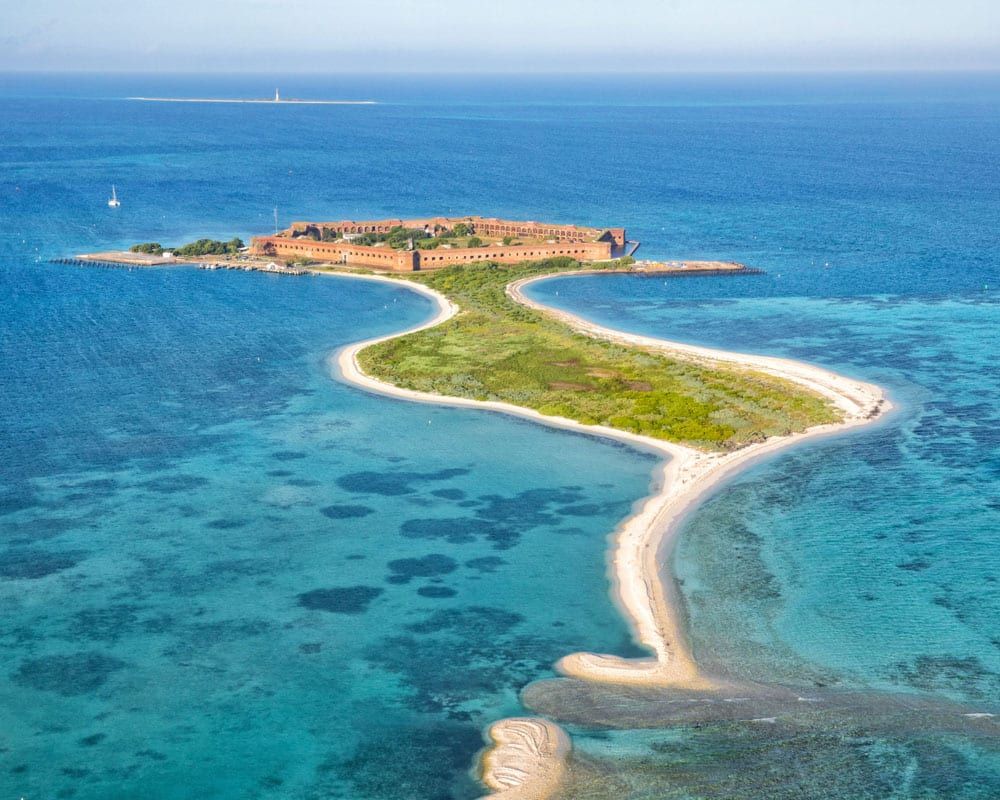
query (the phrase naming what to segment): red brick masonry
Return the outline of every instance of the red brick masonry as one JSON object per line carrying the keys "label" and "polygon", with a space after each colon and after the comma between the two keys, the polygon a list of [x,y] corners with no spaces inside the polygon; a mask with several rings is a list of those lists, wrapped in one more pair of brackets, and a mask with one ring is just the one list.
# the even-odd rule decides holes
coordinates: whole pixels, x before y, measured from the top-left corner
{"label": "red brick masonry", "polygon": [[[485,261],[509,263],[563,256],[583,261],[607,260],[612,257],[613,248],[626,245],[625,228],[588,228],[579,226],[515,221],[470,216],[457,218],[439,217],[407,220],[341,221],[318,223],[297,222],[278,236],[253,237],[252,250],[259,255],[293,258],[299,257],[399,271],[441,268],[452,264]],[[545,239],[547,243],[503,246],[494,244],[478,248],[439,248],[431,250],[395,250],[387,246],[363,246],[344,241],[334,242],[315,241],[324,228],[345,235],[372,233],[387,233],[394,227],[419,228],[431,233],[441,229],[452,229],[457,223],[465,223],[473,233],[483,236],[501,238],[505,236]]]}

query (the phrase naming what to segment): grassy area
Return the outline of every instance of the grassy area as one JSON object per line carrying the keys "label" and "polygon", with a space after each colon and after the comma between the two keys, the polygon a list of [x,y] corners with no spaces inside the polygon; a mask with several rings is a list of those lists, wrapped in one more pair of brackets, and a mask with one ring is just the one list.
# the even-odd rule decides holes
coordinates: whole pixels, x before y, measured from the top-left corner
{"label": "grassy area", "polygon": [[507,402],[591,424],[595,423],[707,449],[733,449],[758,440],[839,419],[827,401],[789,382],[740,368],[703,366],[639,348],[613,344],[577,334],[561,322],[515,304],[503,292],[508,283],[529,275],[580,268],[572,259],[553,260],[510,266],[483,263],[415,274],[406,278],[428,285],[455,301],[462,311],[443,325],[366,348],[358,355],[362,368],[369,374],[402,387],[438,394]]}

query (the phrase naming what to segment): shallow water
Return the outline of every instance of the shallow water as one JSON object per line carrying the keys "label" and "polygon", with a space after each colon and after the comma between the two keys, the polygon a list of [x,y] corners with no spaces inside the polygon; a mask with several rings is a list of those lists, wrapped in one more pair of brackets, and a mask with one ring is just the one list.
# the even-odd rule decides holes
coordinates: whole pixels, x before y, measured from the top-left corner
{"label": "shallow water", "polygon": [[1000,384],[993,364],[1000,339],[996,293],[949,299],[900,296],[832,299],[745,297],[693,306],[671,297],[674,283],[644,277],[556,279],[531,290],[536,297],[616,327],[722,347],[737,333],[742,350],[783,355],[821,364],[886,386],[898,409],[873,429],[807,445],[756,466],[729,482],[684,528],[674,566],[683,584],[699,659],[757,678],[777,674],[789,681],[817,670],[828,680],[857,686],[900,687],[944,693],[957,699],[1000,698],[1000,652],[996,645],[1000,612],[1000,557],[992,544],[1000,523],[996,492],[1000,466]]}
{"label": "shallow water", "polygon": [[[330,380],[327,356],[341,344],[415,323],[431,312],[426,301],[400,290],[350,281],[188,271],[86,271],[47,264],[48,258],[133,243],[268,232],[276,205],[281,219],[467,212],[627,226],[649,257],[713,256],[743,260],[769,272],[751,279],[553,281],[535,290],[607,323],[687,340],[806,358],[889,385],[901,411],[878,429],[802,449],[745,472],[688,521],[677,557],[700,659],[742,675],[964,702],[997,704],[996,481],[996,313],[1000,92],[995,77],[506,81],[282,78],[284,96],[371,96],[388,102],[372,107],[163,106],[122,102],[128,94],[262,94],[273,78],[109,77],[0,77],[0,377],[0,538],[0,786],[13,796],[209,796],[472,797],[482,790],[469,773],[486,724],[522,709],[517,692],[571,650],[637,653],[607,591],[604,539],[647,489],[652,461],[624,448],[482,413],[426,408],[364,395]],[[655,699],[568,688],[560,719],[604,705],[607,725],[574,729],[576,797],[784,797],[871,796],[988,798],[1000,792],[994,744],[967,731],[917,730],[912,716],[842,714],[834,721],[785,715],[778,729],[727,723],[649,731]],[[113,212],[104,203],[112,182],[124,204]]]}
{"label": "shallow water", "polygon": [[[681,797],[755,796],[767,786],[770,797],[915,797],[994,797],[1000,790],[1000,756],[994,723],[975,734],[962,725],[964,712],[997,712],[1000,705],[1000,562],[994,542],[1000,523],[997,487],[1000,470],[1000,385],[994,363],[1000,336],[996,293],[953,298],[909,296],[815,299],[756,296],[751,280],[732,279],[729,300],[706,302],[679,299],[692,279],[600,276],[553,280],[531,287],[533,297],[618,328],[713,346],[782,355],[822,364],[887,387],[897,409],[873,428],[803,445],[751,467],[724,485],[683,526],[669,570],[681,584],[695,656],[707,669],[739,679],[788,685],[808,694],[833,689],[904,693],[968,704],[888,723],[878,697],[858,699],[839,721],[830,714],[788,722],[793,710],[748,710],[746,719],[777,713],[780,729],[762,734],[759,723],[720,723],[701,728],[672,727],[674,739],[621,730],[608,739],[577,737],[578,750],[595,755],[598,772],[626,782],[636,798],[672,783]],[[538,704],[552,713],[582,704],[571,696]],[[741,773],[737,765],[746,758],[768,764],[767,773]],[[621,701],[620,726],[634,725],[633,701]],[[624,771],[607,765],[614,752],[629,753]]]}
{"label": "shallow water", "polygon": [[339,344],[425,318],[430,303],[404,290],[327,277],[298,280],[192,271],[96,272],[44,266],[20,276],[12,307],[18,326],[5,326],[5,371],[15,392],[3,416],[5,467],[0,596],[5,662],[0,710],[5,769],[1,784],[26,796],[192,795],[404,796],[421,784],[431,794],[477,792],[467,775],[486,723],[521,710],[516,691],[567,651],[592,646],[633,653],[624,623],[608,599],[604,564],[605,538],[648,486],[652,460],[620,447],[483,413],[461,413],[374,398],[330,381],[325,356]]}

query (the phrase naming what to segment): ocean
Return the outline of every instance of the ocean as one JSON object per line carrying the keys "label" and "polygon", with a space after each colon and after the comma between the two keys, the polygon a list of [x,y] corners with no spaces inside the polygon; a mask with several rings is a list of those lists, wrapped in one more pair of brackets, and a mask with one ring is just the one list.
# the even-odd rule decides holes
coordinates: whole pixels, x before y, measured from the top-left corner
{"label": "ocean", "polygon": [[[986,75],[510,78],[0,75],[0,610],[0,787],[12,797],[214,797],[473,798],[484,792],[473,771],[485,728],[496,719],[543,710],[571,730],[575,751],[569,796],[651,798],[992,798],[1000,795],[1000,751],[994,731],[963,727],[960,708],[995,713],[1000,702],[1000,390],[999,351],[1000,77]],[[627,227],[643,257],[735,259],[766,271],[749,277],[585,277],[556,279],[531,287],[532,296],[614,327],[729,349],[802,358],[886,386],[897,409],[876,427],[794,448],[734,476],[687,519],[669,570],[680,580],[695,654],[701,663],[744,679],[866,698],[836,716],[669,725],[644,712],[640,697],[607,691],[587,707],[557,702],[583,691],[554,677],[552,663],[574,650],[641,655],[608,592],[607,537],[649,489],[653,460],[625,447],[484,412],[425,407],[365,394],[332,379],[329,356],[346,343],[410,326],[431,315],[429,302],[401,289],[341,279],[168,269],[98,270],[49,263],[53,258],[144,241],[176,242],[270,232],[276,207],[282,226],[294,220],[470,213]],[[276,82],[284,97],[376,99],[377,106],[147,105],[128,95],[270,96]],[[922,716],[886,712],[888,702],[928,709]],[[113,183],[123,206],[105,205]]]}

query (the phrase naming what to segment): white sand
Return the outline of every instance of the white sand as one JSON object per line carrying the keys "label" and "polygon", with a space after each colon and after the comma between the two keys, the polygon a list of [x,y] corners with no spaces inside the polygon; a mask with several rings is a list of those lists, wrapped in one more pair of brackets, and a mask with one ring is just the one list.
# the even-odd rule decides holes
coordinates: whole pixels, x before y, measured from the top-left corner
{"label": "white sand", "polygon": [[[500,411],[558,427],[619,440],[666,456],[656,481],[657,492],[645,500],[640,510],[622,524],[615,538],[612,565],[615,595],[633,628],[635,638],[654,654],[648,659],[628,660],[608,655],[577,653],[562,658],[556,666],[562,673],[576,678],[613,683],[705,688],[716,684],[696,666],[686,641],[676,586],[663,572],[681,518],[725,478],[750,461],[802,441],[864,425],[892,408],[882,389],[809,364],[778,358],[732,353],[607,329],[563,311],[550,309],[527,298],[522,291],[529,284],[552,276],[544,275],[513,282],[506,291],[514,301],[562,321],[582,333],[615,342],[644,348],[700,363],[742,367],[786,380],[825,396],[843,413],[843,422],[818,426],[801,433],[773,438],[728,454],[712,453],[602,426],[589,425],[501,402],[448,397],[399,388],[365,375],[358,366],[357,353],[371,344],[437,325],[459,312],[451,301],[421,284],[381,276],[350,276],[404,285],[437,301],[439,311],[432,320],[408,331],[347,346],[335,356],[340,375],[351,384],[379,393],[423,402]],[[497,747],[483,758],[484,783],[505,793],[519,786],[517,797],[545,797],[551,790],[550,776],[563,768],[554,766],[538,767],[537,758],[517,754],[536,751],[513,746],[495,724]],[[539,719],[529,725],[521,719],[512,730],[535,741],[538,753],[545,749],[540,743],[556,735]],[[499,748],[504,757],[493,755]]]}
{"label": "white sand", "polygon": [[494,723],[488,731],[493,744],[485,751],[481,759],[482,780],[492,791],[491,798],[506,800],[530,800],[549,796],[561,783],[565,770],[565,762],[570,749],[570,738],[559,726],[540,718],[510,718]]}
{"label": "white sand", "polygon": [[[660,578],[681,517],[722,481],[748,462],[801,441],[865,424],[891,408],[881,387],[853,380],[819,367],[787,359],[734,353],[626,333],[600,326],[568,313],[543,306],[524,295],[526,285],[552,276],[539,276],[512,283],[506,291],[512,300],[560,320],[579,332],[609,341],[641,347],[707,365],[720,364],[743,367],[784,379],[824,396],[842,412],[842,423],[816,426],[801,433],[772,438],[731,453],[709,453],[640,436],[645,446],[663,451],[672,457],[665,467],[660,491],[648,499],[640,512],[627,520],[619,531],[613,562],[617,593],[635,627],[638,640],[653,651],[656,657],[645,662],[591,654],[574,654],[559,661],[559,670],[575,677],[623,683],[650,683],[662,685],[703,686],[711,681],[700,673],[687,647],[674,582]],[[619,434],[627,442],[631,434]]]}

